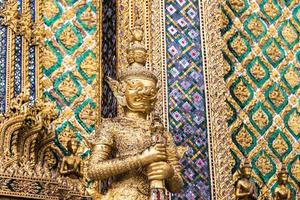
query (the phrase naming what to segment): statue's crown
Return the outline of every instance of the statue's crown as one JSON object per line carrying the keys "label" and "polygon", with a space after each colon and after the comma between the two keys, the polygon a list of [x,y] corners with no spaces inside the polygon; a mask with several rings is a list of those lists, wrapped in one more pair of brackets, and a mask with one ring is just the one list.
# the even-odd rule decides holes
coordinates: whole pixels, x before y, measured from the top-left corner
{"label": "statue's crown", "polygon": [[134,28],[130,30],[131,34],[131,41],[128,49],[127,50],[127,60],[129,64],[128,66],[121,70],[120,80],[125,80],[127,79],[140,77],[153,80],[157,82],[157,76],[152,72],[146,68],[146,63],[148,55],[144,44],[143,43],[143,39],[144,33],[142,28],[141,21],[138,17],[135,22],[135,26]]}

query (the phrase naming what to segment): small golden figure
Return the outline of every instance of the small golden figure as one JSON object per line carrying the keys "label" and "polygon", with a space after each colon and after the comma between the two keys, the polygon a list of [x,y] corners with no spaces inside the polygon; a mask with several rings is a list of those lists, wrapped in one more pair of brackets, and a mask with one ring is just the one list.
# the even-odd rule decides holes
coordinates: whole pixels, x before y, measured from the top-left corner
{"label": "small golden figure", "polygon": [[60,171],[61,174],[73,178],[77,178],[82,177],[81,160],[79,156],[77,155],[79,146],[79,142],[75,139],[77,138],[71,138],[71,139],[67,141],[67,148],[70,154],[71,155],[65,156],[63,157],[61,166]]}
{"label": "small golden figure", "polygon": [[252,166],[250,165],[249,161],[245,161],[245,162],[241,168],[240,170],[241,174],[241,176],[239,180],[238,180],[236,184],[236,188],[235,192],[236,200],[254,200],[258,199],[256,192],[256,186],[252,183],[250,179],[251,177]]}
{"label": "small golden figure", "polygon": [[[127,52],[129,66],[121,74],[119,81],[108,78],[109,84],[119,104],[123,107],[124,115],[111,119],[103,119],[102,124],[98,138],[93,147],[87,174],[90,179],[97,181],[102,181],[111,178],[111,183],[105,194],[95,194],[94,199],[109,200],[148,200],[151,195],[150,190],[155,187],[154,182],[164,187],[171,192],[179,192],[183,185],[182,177],[180,173],[179,156],[171,134],[163,129],[159,123],[152,123],[149,119],[150,114],[154,109],[158,91],[157,78],[153,73],[145,68],[147,56],[147,52],[141,43],[141,31],[139,26],[132,31],[133,37],[133,43]],[[153,140],[153,132],[159,133],[165,142],[158,142]],[[152,187],[149,186],[152,181]]]}
{"label": "small golden figure", "polygon": [[276,188],[274,192],[274,200],[290,200],[292,199],[292,195],[290,190],[287,186],[288,178],[288,171],[287,173],[285,165],[283,165],[281,170],[278,174],[278,184],[280,184]]}

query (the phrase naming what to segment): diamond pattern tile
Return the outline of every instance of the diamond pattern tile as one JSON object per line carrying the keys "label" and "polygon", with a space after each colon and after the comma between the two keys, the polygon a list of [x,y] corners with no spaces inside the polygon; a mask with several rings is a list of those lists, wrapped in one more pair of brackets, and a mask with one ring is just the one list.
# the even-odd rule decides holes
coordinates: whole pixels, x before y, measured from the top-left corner
{"label": "diamond pattern tile", "polygon": [[199,11],[198,1],[186,1],[182,0],[170,1],[166,0],[166,11],[167,61],[168,77],[169,111],[169,127],[172,134],[177,145],[189,146],[189,150],[181,161],[183,168],[183,177],[185,185],[182,193],[173,195],[171,199],[210,199],[210,184],[208,160],[208,152],[206,128],[205,109],[204,86],[202,67],[202,61],[200,32]]}
{"label": "diamond pattern tile", "polygon": [[299,173],[300,163],[299,159],[300,117],[300,107],[299,103],[300,87],[299,54],[300,50],[299,40],[300,34],[299,11],[300,7],[298,1],[288,0],[256,0],[252,1],[244,0],[227,0],[222,6],[223,23],[221,33],[227,45],[223,50],[226,74],[224,78],[227,85],[228,124],[232,139],[231,152],[235,162],[231,173],[235,173],[241,161],[247,157],[251,160],[256,182],[260,184],[261,189],[273,190],[279,185],[276,181],[276,175],[281,168],[282,163],[287,164],[290,178],[289,188],[293,193],[297,190],[300,178]]}

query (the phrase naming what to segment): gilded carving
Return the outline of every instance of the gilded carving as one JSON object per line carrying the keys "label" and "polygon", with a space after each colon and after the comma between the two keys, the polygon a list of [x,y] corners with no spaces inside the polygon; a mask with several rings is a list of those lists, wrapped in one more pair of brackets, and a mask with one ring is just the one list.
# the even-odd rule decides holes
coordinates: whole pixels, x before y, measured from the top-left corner
{"label": "gilded carving", "polygon": [[6,1],[4,9],[0,11],[0,16],[3,17],[2,25],[10,27],[15,33],[17,31],[18,23],[18,5],[16,0],[10,0]]}
{"label": "gilded carving", "polygon": [[51,125],[57,117],[53,104],[47,102],[37,101],[31,107],[28,102],[29,97],[28,90],[26,90],[13,100],[10,112],[4,114],[5,120],[0,122],[0,138],[1,150],[0,158],[1,162],[0,171],[0,196],[12,196],[26,198],[51,199],[60,199],[66,197],[73,199],[79,199],[84,196],[84,191],[77,189],[78,182],[70,180],[58,175],[61,154],[52,143],[54,135]]}
{"label": "gilded carving", "polygon": [[66,48],[71,49],[78,41],[78,40],[74,32],[69,25],[62,33],[59,38],[62,42]]}
{"label": "gilded carving", "polygon": [[243,41],[243,40],[239,34],[238,37],[233,41],[232,46],[235,51],[240,55],[242,55],[246,52],[247,48],[247,47]]}
{"label": "gilded carving", "polygon": [[245,161],[245,163],[241,166],[240,171],[240,176],[235,185],[235,199],[238,200],[254,200],[258,199],[257,189],[255,185],[251,180],[252,167],[249,162],[250,161]]}
{"label": "gilded carving", "polygon": [[26,10],[28,11],[22,13],[20,17],[19,24],[18,23],[19,29],[20,35],[21,35],[29,42],[31,41],[32,33],[32,25],[31,16],[31,12],[30,10]]}
{"label": "gilded carving", "polygon": [[[115,178],[105,194],[94,193],[96,199],[157,199],[158,196],[164,197],[166,189],[172,192],[178,192],[183,185],[182,179],[180,174],[179,155],[171,135],[165,130],[159,121],[152,121],[147,120],[154,108],[157,97],[158,88],[157,83],[157,77],[150,71],[145,68],[147,52],[143,45],[143,32],[138,22],[132,31],[132,43],[127,52],[128,67],[122,71],[119,81],[108,79],[111,88],[119,103],[124,110],[124,115],[113,119],[107,119],[102,122],[98,139],[95,142],[87,174],[90,179],[98,181],[103,181],[114,176]],[[117,152],[114,156],[113,152]]]}
{"label": "gilded carving", "polygon": [[292,200],[293,198],[293,196],[290,190],[287,185],[288,181],[288,172],[287,172],[285,167],[283,164],[281,171],[278,173],[277,177],[279,185],[275,188],[274,195],[274,200]]}

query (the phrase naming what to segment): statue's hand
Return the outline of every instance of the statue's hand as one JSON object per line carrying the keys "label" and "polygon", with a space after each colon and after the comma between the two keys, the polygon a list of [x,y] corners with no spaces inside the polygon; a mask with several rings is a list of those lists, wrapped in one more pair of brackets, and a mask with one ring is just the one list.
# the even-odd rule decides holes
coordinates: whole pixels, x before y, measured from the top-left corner
{"label": "statue's hand", "polygon": [[149,180],[163,180],[168,179],[174,176],[174,172],[175,174],[173,167],[171,166],[166,162],[160,161],[161,162],[157,162],[150,164],[147,168],[147,175]]}
{"label": "statue's hand", "polygon": [[165,144],[161,144],[159,143],[152,146],[144,151],[143,152],[141,155],[142,160],[143,164],[147,165],[152,163],[154,162],[163,161],[167,159],[166,151],[166,147]]}

